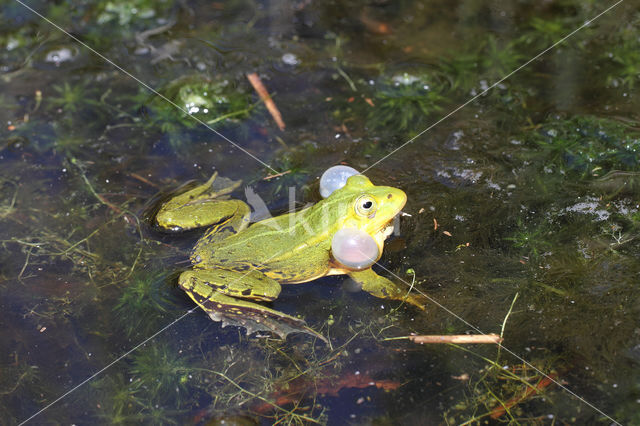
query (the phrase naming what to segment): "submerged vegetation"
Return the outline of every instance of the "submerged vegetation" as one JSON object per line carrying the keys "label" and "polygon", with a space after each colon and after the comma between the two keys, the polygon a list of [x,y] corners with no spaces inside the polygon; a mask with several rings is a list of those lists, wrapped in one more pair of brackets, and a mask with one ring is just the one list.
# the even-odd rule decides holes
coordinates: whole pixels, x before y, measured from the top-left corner
{"label": "submerged vegetation", "polygon": [[[35,2],[28,4],[152,88],[151,92],[14,1],[0,4],[0,136],[0,298],[2,305],[0,408],[12,424],[24,420],[103,368],[110,367],[41,414],[41,419],[69,423],[202,423],[234,419],[247,423],[483,423],[612,423],[559,388],[554,379],[622,423],[637,423],[640,390],[637,281],[640,244],[640,122],[637,89],[640,76],[638,11],[624,3],[497,85],[502,78],[603,10],[599,2],[525,2],[501,7],[481,1],[373,2],[367,1],[297,2],[281,5],[244,0],[226,2],[113,0],[86,2]],[[388,242],[381,266],[396,274],[411,267],[415,288],[439,302],[420,313],[403,304],[373,299],[342,278],[329,277],[307,285],[285,287],[273,308],[301,317],[331,340],[328,346],[302,335],[280,340],[212,322],[176,287],[176,277],[186,266],[196,233],[168,238],[143,219],[160,193],[191,179],[205,180],[214,170],[231,179],[242,179],[276,214],[289,208],[289,187],[297,187],[296,207],[318,199],[316,178],[329,166],[343,161],[362,171],[405,143],[405,147],[366,172],[373,182],[404,188],[409,198],[397,238]],[[498,332],[508,310],[504,347],[419,346],[397,338],[413,333],[464,334],[476,327],[485,332]],[[287,124],[280,130],[245,75],[258,73]],[[276,170],[270,171],[193,119],[197,118]],[[438,121],[438,125],[409,144],[409,140]]]}

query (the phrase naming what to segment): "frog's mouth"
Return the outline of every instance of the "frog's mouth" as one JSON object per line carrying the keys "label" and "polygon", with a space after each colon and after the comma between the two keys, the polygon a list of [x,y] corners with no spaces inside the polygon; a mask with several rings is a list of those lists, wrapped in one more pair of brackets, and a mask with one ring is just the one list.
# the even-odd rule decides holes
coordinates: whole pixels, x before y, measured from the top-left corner
{"label": "frog's mouth", "polygon": [[[377,242],[381,253],[382,253],[384,241],[395,231],[397,232],[396,222],[397,220],[399,225],[399,216],[408,215],[401,210],[405,205],[407,198],[404,192],[398,189],[387,187],[382,187],[383,191],[381,196],[380,207],[377,211],[373,213],[373,217],[369,217],[373,223],[374,228],[370,230],[376,233],[369,233]],[[379,223],[375,223],[377,218]],[[379,217],[375,218],[376,214]],[[392,200],[389,202],[386,200]]]}
{"label": "frog's mouth", "polygon": [[376,240],[381,242],[387,239],[395,230],[394,226],[395,222],[400,220],[400,217],[405,216],[411,216],[411,215],[400,210],[396,215],[391,218],[375,235]]}
{"label": "frog's mouth", "polygon": [[376,237],[380,238],[382,240],[386,240],[393,232],[395,228],[394,227],[393,221],[395,220],[395,216],[391,221],[386,224],[383,228],[376,233]]}
{"label": "frog's mouth", "polygon": [[374,237],[377,241],[381,243],[387,239],[394,231],[395,229],[394,225],[395,221],[399,219],[399,216],[402,216],[404,213],[400,212],[394,216],[385,224],[377,231]]}

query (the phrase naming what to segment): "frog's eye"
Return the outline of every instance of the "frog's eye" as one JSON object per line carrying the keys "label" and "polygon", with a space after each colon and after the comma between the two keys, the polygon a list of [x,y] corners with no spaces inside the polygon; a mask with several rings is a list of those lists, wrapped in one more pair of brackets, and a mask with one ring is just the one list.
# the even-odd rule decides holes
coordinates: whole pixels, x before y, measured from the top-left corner
{"label": "frog's eye", "polygon": [[377,204],[375,200],[370,196],[366,195],[361,195],[356,201],[355,206],[355,210],[358,215],[368,217],[372,217],[375,213],[377,209]]}

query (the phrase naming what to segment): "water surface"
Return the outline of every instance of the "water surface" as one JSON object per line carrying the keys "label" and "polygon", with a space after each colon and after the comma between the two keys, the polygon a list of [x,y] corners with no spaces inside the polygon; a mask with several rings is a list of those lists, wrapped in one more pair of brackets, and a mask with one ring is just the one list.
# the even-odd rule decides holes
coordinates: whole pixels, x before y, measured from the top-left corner
{"label": "water surface", "polygon": [[[238,423],[451,424],[479,421],[533,424],[640,424],[640,339],[638,155],[640,140],[637,87],[640,83],[640,16],[633,2],[621,3],[500,83],[493,85],[610,6],[601,2],[383,1],[168,1],[129,0],[26,3],[70,34],[62,32],[18,2],[0,3],[0,136],[0,261],[1,345],[0,406],[8,424],[31,423]],[[345,277],[329,277],[304,285],[286,287],[271,307],[301,317],[331,340],[331,347],[300,334],[284,341],[215,323],[194,306],[176,284],[198,234],[164,235],[151,228],[146,213],[158,198],[190,180],[205,181],[214,171],[253,188],[274,215],[288,210],[290,188],[295,188],[297,206],[319,200],[317,179],[327,167],[341,162],[365,171],[374,183],[401,187],[409,197],[399,235],[389,242],[377,271],[432,297],[425,312],[355,291]],[[393,338],[417,334],[474,334],[503,333],[505,347],[421,345]],[[258,72],[282,114],[287,129],[280,130],[245,77]],[[232,141],[237,147],[163,99],[167,98]],[[71,34],[114,63],[108,62],[71,38]],[[232,195],[245,199],[242,188]]]}

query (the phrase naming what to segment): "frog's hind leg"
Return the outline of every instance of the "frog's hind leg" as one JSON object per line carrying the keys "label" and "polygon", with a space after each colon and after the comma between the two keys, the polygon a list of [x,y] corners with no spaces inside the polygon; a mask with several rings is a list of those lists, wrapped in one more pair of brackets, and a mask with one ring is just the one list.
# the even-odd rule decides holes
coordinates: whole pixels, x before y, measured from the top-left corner
{"label": "frog's hind leg", "polygon": [[225,196],[241,185],[240,180],[218,190],[213,189],[213,183],[217,176],[216,172],[212,177],[205,183],[171,198],[162,205],[156,215],[156,222],[159,227],[166,230],[179,231],[203,227],[233,219],[235,232],[245,228],[249,222],[250,210],[247,204],[239,200],[228,200]]}
{"label": "frog's hind leg", "polygon": [[280,284],[256,270],[252,270],[247,273],[238,271],[217,269],[213,270],[197,269],[183,272],[179,277],[179,286],[215,321],[221,321],[223,326],[230,325],[245,327],[248,335],[258,331],[268,331],[276,334],[285,339],[289,333],[301,332],[312,335],[326,342],[323,336],[306,326],[304,321],[246,299],[250,299],[267,301],[274,300],[280,292]]}

